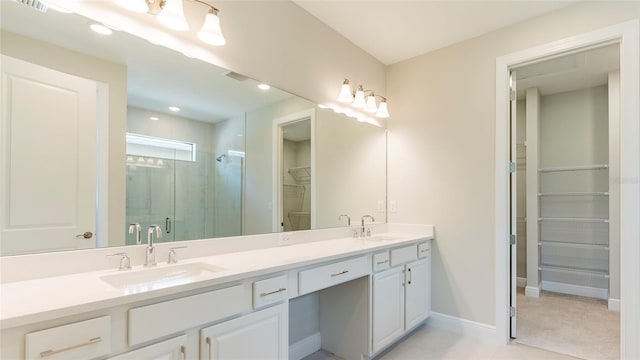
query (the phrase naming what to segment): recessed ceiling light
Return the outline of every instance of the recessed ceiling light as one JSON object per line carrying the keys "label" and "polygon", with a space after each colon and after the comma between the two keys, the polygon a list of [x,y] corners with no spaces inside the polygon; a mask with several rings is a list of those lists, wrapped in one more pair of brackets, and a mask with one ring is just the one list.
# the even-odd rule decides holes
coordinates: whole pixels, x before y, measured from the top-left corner
{"label": "recessed ceiling light", "polygon": [[154,116],[152,116],[148,119],[156,121],[160,119],[159,118]]}
{"label": "recessed ceiling light", "polygon": [[112,30],[105,26],[100,24],[92,24],[93,25],[90,25],[91,30],[92,30],[97,33],[103,35],[110,35],[114,32]]}
{"label": "recessed ceiling light", "polygon": [[318,104],[318,107],[322,109],[325,109],[330,108],[326,105],[322,104]]}
{"label": "recessed ceiling light", "polygon": [[270,88],[270,86],[266,84],[259,84],[258,87],[259,89],[264,90],[269,90]]}
{"label": "recessed ceiling light", "polygon": [[169,109],[170,110],[174,112],[179,112],[181,109],[178,107],[174,106],[170,106]]}

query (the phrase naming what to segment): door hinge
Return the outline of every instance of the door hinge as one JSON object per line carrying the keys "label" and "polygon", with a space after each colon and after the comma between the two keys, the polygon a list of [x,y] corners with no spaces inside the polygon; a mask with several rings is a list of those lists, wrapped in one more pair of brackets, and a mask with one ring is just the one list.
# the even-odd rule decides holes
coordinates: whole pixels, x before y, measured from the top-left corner
{"label": "door hinge", "polygon": [[509,95],[509,101],[515,101],[516,99],[516,91],[514,90],[510,90]]}
{"label": "door hinge", "polygon": [[516,308],[514,307],[510,307],[509,310],[509,316],[511,317],[515,317],[516,315]]}
{"label": "door hinge", "polygon": [[516,166],[515,162],[510,162],[509,165],[509,172],[511,173],[515,173],[516,171]]}
{"label": "door hinge", "polygon": [[511,234],[509,238],[509,244],[512,245],[516,245],[516,235]]}

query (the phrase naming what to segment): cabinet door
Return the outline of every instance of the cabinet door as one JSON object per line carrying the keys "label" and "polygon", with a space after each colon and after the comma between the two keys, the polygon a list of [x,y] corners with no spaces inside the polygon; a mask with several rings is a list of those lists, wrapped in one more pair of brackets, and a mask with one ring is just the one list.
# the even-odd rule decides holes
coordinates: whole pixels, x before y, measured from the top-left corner
{"label": "cabinet door", "polygon": [[403,274],[403,267],[396,267],[374,275],[372,304],[373,302],[372,319],[373,324],[372,331],[372,348],[374,354],[394,341],[404,333],[404,297]]}
{"label": "cabinet door", "polygon": [[137,350],[125,353],[108,359],[110,360],[187,360],[187,336],[183,335],[178,337],[142,348]]}
{"label": "cabinet door", "polygon": [[201,344],[201,360],[215,360],[275,360],[288,358],[288,307],[285,303],[216,325],[201,330],[200,338]]}
{"label": "cabinet door", "polygon": [[405,329],[408,330],[419,324],[426,319],[430,314],[430,255],[425,258],[406,265],[406,288],[405,323]]}

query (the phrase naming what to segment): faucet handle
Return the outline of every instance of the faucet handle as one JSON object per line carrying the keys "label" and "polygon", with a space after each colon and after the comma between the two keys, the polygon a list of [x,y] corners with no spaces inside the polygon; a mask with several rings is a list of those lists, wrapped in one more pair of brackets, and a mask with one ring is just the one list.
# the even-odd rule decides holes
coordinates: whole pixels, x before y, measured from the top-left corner
{"label": "faucet handle", "polygon": [[156,233],[156,238],[158,239],[162,238],[162,231],[159,225],[150,225],[149,228],[148,233],[151,234]]}
{"label": "faucet handle", "polygon": [[121,257],[118,270],[130,270],[131,268],[130,258],[129,258],[127,253],[123,252],[118,253],[106,255],[109,257],[114,256],[121,256]]}
{"label": "faucet handle", "polygon": [[169,251],[167,264],[171,264],[176,263],[179,261],[177,259],[175,250],[187,248],[187,246],[177,246],[179,247],[174,247],[170,248],[170,251]]}

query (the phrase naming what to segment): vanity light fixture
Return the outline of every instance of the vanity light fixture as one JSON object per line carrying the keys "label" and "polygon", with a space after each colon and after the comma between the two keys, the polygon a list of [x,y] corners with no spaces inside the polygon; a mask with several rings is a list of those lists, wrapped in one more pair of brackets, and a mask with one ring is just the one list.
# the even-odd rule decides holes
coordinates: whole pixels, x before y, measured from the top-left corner
{"label": "vanity light fixture", "polygon": [[[350,103],[353,107],[362,109],[364,112],[375,113],[375,116],[382,118],[386,118],[390,117],[388,109],[387,100],[384,96],[377,95],[371,90],[365,90],[360,84],[355,92],[351,88],[349,79],[344,79],[339,95],[337,99],[339,102]],[[380,98],[379,106],[376,102],[376,97]]]}
{"label": "vanity light fixture", "polygon": [[[184,0],[112,0],[117,4],[122,7],[129,10],[142,13],[148,13],[157,16],[158,21],[169,28],[178,31],[185,31],[190,29],[184,13]],[[205,5],[209,8],[202,27],[197,35],[200,40],[208,44],[216,46],[223,46],[226,42],[221,30],[218,14],[219,10],[213,6],[201,0],[188,0]]]}

